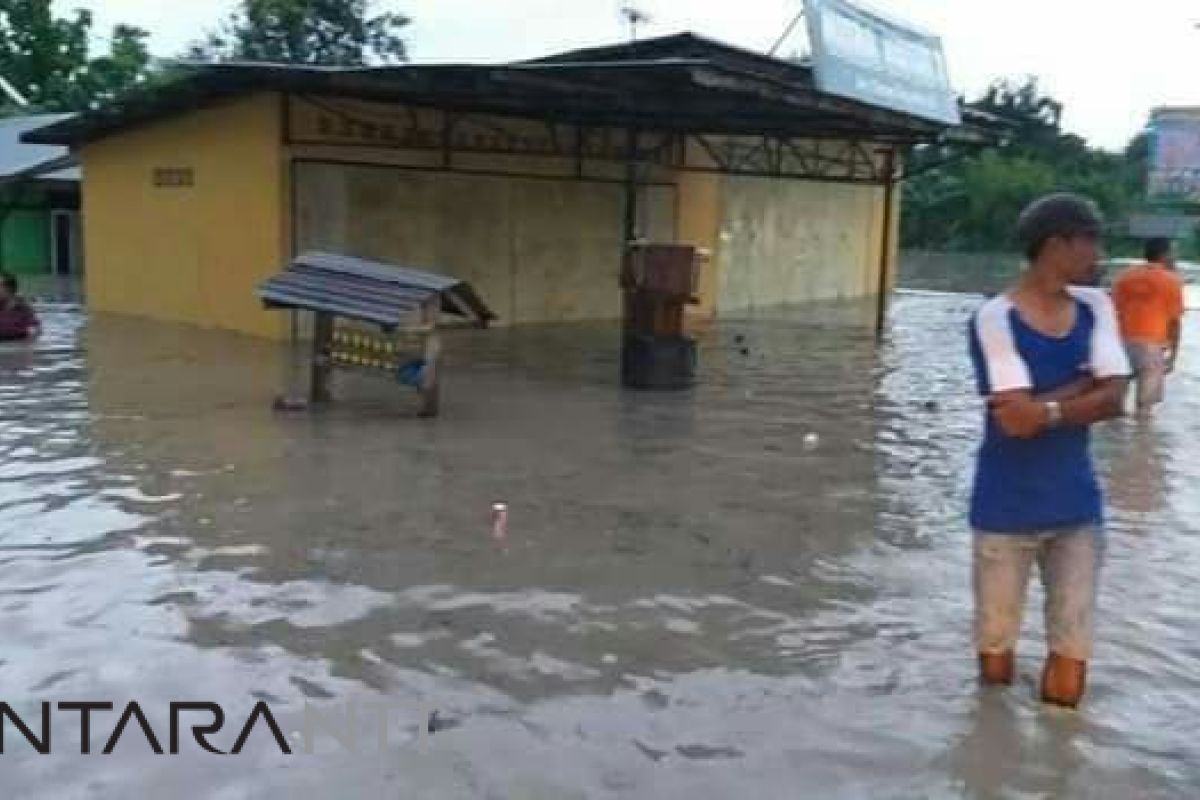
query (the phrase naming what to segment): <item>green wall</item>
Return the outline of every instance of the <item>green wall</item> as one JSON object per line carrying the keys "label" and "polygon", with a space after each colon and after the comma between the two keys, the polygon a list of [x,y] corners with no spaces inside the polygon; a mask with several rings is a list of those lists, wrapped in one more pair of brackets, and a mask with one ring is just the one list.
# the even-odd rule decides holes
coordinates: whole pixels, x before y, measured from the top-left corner
{"label": "green wall", "polygon": [[50,233],[50,214],[47,209],[7,208],[0,207],[0,268],[15,274],[26,275],[47,274],[51,272]]}

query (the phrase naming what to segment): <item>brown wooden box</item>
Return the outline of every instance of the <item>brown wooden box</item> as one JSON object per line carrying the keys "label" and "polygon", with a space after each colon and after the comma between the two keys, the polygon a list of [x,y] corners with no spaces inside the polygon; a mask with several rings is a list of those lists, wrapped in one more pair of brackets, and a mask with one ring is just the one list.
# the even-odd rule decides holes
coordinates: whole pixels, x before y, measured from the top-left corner
{"label": "brown wooden box", "polygon": [[620,284],[623,289],[656,294],[674,298],[690,303],[697,302],[699,278],[700,259],[696,248],[688,245],[634,243],[626,249]]}

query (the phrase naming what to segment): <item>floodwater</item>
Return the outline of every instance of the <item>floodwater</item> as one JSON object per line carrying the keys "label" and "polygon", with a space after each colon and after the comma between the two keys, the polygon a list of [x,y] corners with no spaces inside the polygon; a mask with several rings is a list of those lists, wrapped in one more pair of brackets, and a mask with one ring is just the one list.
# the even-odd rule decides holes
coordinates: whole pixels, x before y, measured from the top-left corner
{"label": "floodwater", "polygon": [[[800,309],[703,332],[703,385],[684,394],[628,394],[615,387],[614,330],[590,325],[455,336],[442,419],[420,422],[405,391],[362,377],[343,382],[338,405],[320,415],[276,416],[269,408],[283,375],[277,347],[239,337],[153,323],[94,317],[65,302],[44,307],[48,335],[35,346],[0,349],[0,693],[37,732],[39,702],[109,701],[118,711],[93,714],[90,755],[80,755],[79,713],[55,712],[52,755],[37,756],[9,723],[0,764],[2,798],[215,798],[374,797],[465,798],[1191,798],[1200,782],[1200,630],[1192,582],[1200,570],[1200,458],[1200,356],[1185,357],[1164,412],[1152,426],[1115,422],[1098,435],[1098,453],[1111,484],[1111,540],[1091,693],[1080,713],[1046,710],[1034,698],[1042,648],[1040,616],[1031,604],[1016,689],[981,693],[972,673],[965,494],[980,421],[963,347],[963,324],[977,296],[901,294],[883,347],[869,334],[869,308]],[[140,704],[165,749],[170,702],[218,702],[228,721],[211,742],[228,752],[255,703],[266,701],[296,754],[287,757],[261,725],[238,756],[206,755],[184,729],[179,755],[155,755],[134,721],[109,756],[99,754],[127,702]],[[336,714],[347,705],[396,710],[386,747],[348,748],[327,736],[303,746],[304,709]],[[495,501],[510,505],[507,538],[494,539],[489,514]]]}

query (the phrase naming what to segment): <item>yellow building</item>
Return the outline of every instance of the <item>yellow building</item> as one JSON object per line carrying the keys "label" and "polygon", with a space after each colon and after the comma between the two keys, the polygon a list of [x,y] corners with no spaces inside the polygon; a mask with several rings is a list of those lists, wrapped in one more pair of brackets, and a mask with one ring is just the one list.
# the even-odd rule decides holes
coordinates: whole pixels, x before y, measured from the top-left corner
{"label": "yellow building", "polygon": [[26,141],[70,145],[82,164],[88,303],[95,309],[271,336],[281,333],[279,316],[262,310],[254,289],[300,250],[323,249],[454,275],[473,284],[503,324],[616,317],[621,312],[617,278],[623,245],[631,237],[693,244],[713,252],[701,290],[700,314],[736,313],[768,305],[878,294],[894,272],[898,192],[892,191],[904,148],[944,137],[947,126],[817,92],[809,68],[685,35],[501,66],[425,66],[340,70],[261,65],[215,65],[198,68],[169,87],[36,131]]}

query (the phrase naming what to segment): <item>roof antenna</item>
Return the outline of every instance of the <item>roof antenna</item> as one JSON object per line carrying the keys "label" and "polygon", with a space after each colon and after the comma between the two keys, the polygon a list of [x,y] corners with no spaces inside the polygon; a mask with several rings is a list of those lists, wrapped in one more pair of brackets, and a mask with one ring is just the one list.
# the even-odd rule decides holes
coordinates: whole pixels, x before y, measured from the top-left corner
{"label": "roof antenna", "polygon": [[650,15],[632,3],[621,7],[621,14],[629,24],[631,33],[631,41],[636,42],[638,37],[638,27],[643,24],[653,21]]}
{"label": "roof antenna", "polygon": [[779,49],[792,34],[801,21],[805,16],[805,11],[803,8],[791,21],[787,26],[783,33],[767,53],[773,57]]}

